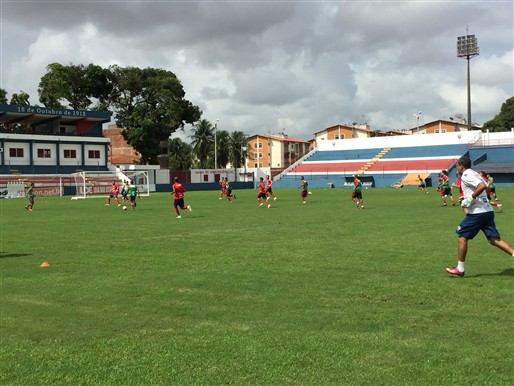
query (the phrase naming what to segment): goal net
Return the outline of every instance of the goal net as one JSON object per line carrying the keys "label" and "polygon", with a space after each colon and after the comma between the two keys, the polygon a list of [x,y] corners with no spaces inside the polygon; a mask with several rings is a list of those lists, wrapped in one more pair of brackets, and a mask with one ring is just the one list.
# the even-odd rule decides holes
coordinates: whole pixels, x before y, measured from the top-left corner
{"label": "goal net", "polygon": [[122,187],[130,181],[137,186],[139,196],[149,197],[150,192],[150,188],[149,184],[148,171],[124,171],[115,172],[96,172],[86,171],[73,173],[75,184],[75,196],[72,197],[72,200],[91,198],[104,198],[110,194],[113,180],[117,182],[119,186],[120,197]]}

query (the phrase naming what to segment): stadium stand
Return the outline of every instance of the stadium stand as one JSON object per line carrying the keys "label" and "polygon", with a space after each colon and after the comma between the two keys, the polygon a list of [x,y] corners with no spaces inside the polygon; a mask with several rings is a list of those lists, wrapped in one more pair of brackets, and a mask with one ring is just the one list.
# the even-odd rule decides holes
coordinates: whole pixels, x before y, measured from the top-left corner
{"label": "stadium stand", "polygon": [[426,179],[431,175],[428,173],[408,173],[401,181],[402,186],[409,186],[414,185],[418,187],[419,183],[418,174],[422,179]]}
{"label": "stadium stand", "polygon": [[[332,142],[332,148],[325,144],[285,173],[281,174],[275,183],[276,187],[293,187],[302,174],[308,181],[311,187],[352,187],[351,176],[357,174],[364,178],[368,179],[370,185],[379,187],[391,186],[407,179],[403,185],[418,186],[417,175],[422,174],[427,180],[427,185],[431,187],[431,179],[436,177],[441,170],[446,169],[450,173],[454,172],[456,160],[462,156],[468,154],[470,148],[477,137],[477,133],[470,132],[465,135],[453,133],[455,135],[432,135],[379,138],[368,138],[367,143],[360,139]],[[338,149],[337,146],[345,146],[349,148]]]}

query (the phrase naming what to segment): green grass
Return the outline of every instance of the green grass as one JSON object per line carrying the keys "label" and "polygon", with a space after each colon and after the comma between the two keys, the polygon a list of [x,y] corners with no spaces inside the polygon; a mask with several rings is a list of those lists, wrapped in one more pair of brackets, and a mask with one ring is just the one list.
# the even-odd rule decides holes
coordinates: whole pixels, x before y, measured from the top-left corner
{"label": "green grass", "polygon": [[[415,189],[374,189],[364,190],[365,210],[355,209],[348,189],[316,189],[303,206],[297,190],[276,190],[278,199],[270,209],[257,207],[254,191],[238,191],[234,204],[218,200],[218,192],[190,192],[185,199],[194,209],[176,220],[170,194],[156,194],[139,200],[137,212],[107,206],[99,199],[74,201],[64,198],[37,198],[33,213],[24,210],[25,200],[0,200],[1,228],[1,307],[0,384],[5,385],[251,385],[510,385],[514,383],[513,289],[514,259],[489,245],[482,234],[470,242],[465,279],[447,276],[443,268],[455,265],[457,241],[454,231],[463,216],[459,207],[442,207],[434,188],[428,196]],[[505,209],[495,217],[499,231],[508,243],[514,244],[512,189],[497,189]],[[47,269],[39,266],[45,260],[51,264]]]}

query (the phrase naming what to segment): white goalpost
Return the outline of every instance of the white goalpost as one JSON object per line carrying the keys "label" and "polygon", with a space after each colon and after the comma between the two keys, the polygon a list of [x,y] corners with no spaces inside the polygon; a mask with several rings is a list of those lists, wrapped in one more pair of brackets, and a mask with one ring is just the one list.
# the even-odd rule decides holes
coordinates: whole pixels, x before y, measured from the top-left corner
{"label": "white goalpost", "polygon": [[120,197],[122,187],[130,181],[137,186],[139,196],[148,197],[150,194],[150,186],[149,182],[148,171],[139,170],[129,171],[126,170],[122,171],[115,171],[99,172],[85,171],[73,173],[75,184],[75,195],[71,199],[73,200],[91,198],[106,198],[111,192],[112,180],[116,181],[119,186]]}

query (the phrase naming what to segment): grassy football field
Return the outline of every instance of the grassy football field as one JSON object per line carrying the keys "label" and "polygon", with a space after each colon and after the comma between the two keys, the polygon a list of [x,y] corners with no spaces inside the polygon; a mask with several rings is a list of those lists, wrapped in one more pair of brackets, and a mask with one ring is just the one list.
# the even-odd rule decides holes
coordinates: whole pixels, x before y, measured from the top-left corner
{"label": "grassy football field", "polygon": [[[365,210],[357,209],[350,198],[350,189],[314,189],[306,205],[301,204],[298,189],[277,189],[272,208],[259,208],[253,190],[236,191],[237,197],[233,204],[218,199],[218,191],[186,193],[186,204],[192,204],[193,212],[182,211],[182,219],[175,219],[170,194],[158,193],[138,200],[137,211],[123,211],[115,205],[106,208],[104,198],[73,201],[68,197],[36,198],[33,212],[25,211],[26,199],[0,199],[1,246],[0,251],[1,306],[0,385],[470,385],[514,385],[513,285],[514,261],[512,257],[489,245],[481,233],[469,245],[465,278],[449,277],[444,268],[456,265],[457,238],[454,231],[464,215],[459,207],[441,207],[441,199],[433,187],[429,196],[416,189],[364,189]],[[499,188],[503,212],[496,214],[496,225],[505,240],[514,245],[512,188]]]}

